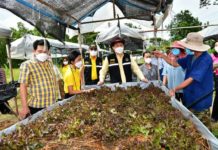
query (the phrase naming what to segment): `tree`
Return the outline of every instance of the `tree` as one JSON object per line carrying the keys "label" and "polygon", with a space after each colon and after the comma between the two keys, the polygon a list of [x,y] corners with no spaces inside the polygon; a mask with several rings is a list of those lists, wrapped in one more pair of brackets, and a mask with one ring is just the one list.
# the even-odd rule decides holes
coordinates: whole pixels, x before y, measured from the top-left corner
{"label": "tree", "polygon": [[[86,33],[82,35],[83,40],[83,44],[85,44],[89,45],[95,42],[96,36],[97,38],[97,33],[93,32],[89,32],[91,33]],[[69,42],[78,43],[78,36],[75,36],[71,38],[70,39],[68,35],[66,35],[65,38],[65,40]]]}
{"label": "tree", "polygon": [[[183,27],[194,26],[201,26],[202,24],[198,19],[198,18],[193,17],[191,13],[187,10],[183,10],[185,11],[182,11],[174,17],[174,18],[171,22],[168,27],[168,28],[172,29],[171,28]],[[187,34],[191,32],[196,32],[201,30],[202,28],[200,27],[198,28],[181,29],[172,30],[170,31],[171,37],[173,41],[176,40],[180,40],[186,37]]]}
{"label": "tree", "polygon": [[30,29],[26,28],[22,22],[18,22],[17,24],[17,28],[19,29],[11,28],[13,35],[12,33],[12,37],[14,40],[18,39],[27,34],[31,34],[37,36],[42,36],[42,34],[35,28],[32,30],[28,30]]}
{"label": "tree", "polygon": [[5,67],[4,66],[7,62],[7,58],[6,47],[6,42],[7,44],[6,39],[0,39],[0,67],[3,67],[1,66]]}
{"label": "tree", "polygon": [[152,51],[156,49],[161,50],[166,50],[168,46],[169,48],[170,44],[170,41],[164,39],[157,37],[159,38],[154,39],[156,38],[150,38],[149,40],[150,46],[146,48],[148,49],[146,50]]}
{"label": "tree", "polygon": [[[15,40],[16,40],[27,34],[33,34],[31,35],[41,36],[41,33],[35,28],[32,30],[29,29],[25,27],[23,23],[22,22],[18,22],[17,25],[17,29],[15,28],[11,28],[12,32],[12,39]],[[6,40],[4,39],[0,39],[0,66],[1,66],[7,65],[7,61],[6,44]],[[13,67],[15,68],[19,67],[19,64],[24,60],[12,60]]]}

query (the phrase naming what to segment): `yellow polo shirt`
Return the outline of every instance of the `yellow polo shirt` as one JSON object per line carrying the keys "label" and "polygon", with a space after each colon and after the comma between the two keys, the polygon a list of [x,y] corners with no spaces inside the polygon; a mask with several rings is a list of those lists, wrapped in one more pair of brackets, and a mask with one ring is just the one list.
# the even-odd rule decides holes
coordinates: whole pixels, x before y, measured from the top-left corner
{"label": "yellow polo shirt", "polygon": [[64,77],[65,74],[69,67],[69,65],[65,65],[67,66],[63,66],[62,69],[62,76]]}
{"label": "yellow polo shirt", "polygon": [[72,67],[68,67],[68,69],[65,74],[63,78],[64,78],[64,89],[65,93],[69,93],[68,88],[68,86],[73,86],[73,90],[81,90],[81,83],[80,70],[78,69],[73,69]]}

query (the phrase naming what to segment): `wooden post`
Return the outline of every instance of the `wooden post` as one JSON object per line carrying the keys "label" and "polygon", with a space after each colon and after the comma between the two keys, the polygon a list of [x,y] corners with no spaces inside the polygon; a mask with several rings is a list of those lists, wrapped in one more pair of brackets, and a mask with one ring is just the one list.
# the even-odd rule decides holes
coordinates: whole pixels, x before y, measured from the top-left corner
{"label": "wooden post", "polygon": [[115,0],[113,0],[113,10],[114,20],[116,18],[116,14],[115,5]]}
{"label": "wooden post", "polygon": [[79,27],[78,32],[78,37],[79,49],[82,56],[83,58],[82,51],[82,42],[81,29],[81,25],[82,24],[78,23],[78,29]]}
{"label": "wooden post", "polygon": [[[78,32],[78,36],[79,48],[82,58],[83,58],[82,45],[82,38],[80,28],[81,30],[81,25],[82,24],[78,23],[78,28],[79,28]],[[81,72],[80,76],[81,74],[81,89],[83,89],[85,85],[84,74],[84,68],[82,68]]]}
{"label": "wooden post", "polygon": [[[157,47],[157,34],[156,21],[155,16],[153,22],[154,20],[154,33],[155,43],[155,47]],[[158,78],[159,84],[161,80],[160,77],[160,69],[159,62],[159,58],[157,58],[157,67],[158,71],[157,69],[158,74]]]}
{"label": "wooden post", "polygon": [[[8,38],[6,46],[8,60],[9,64],[10,74],[10,79],[13,83],[14,79],[13,71],[11,58],[10,47],[10,41]],[[16,110],[17,116],[19,114],[18,109],[17,99],[15,96],[13,99],[15,103]]]}

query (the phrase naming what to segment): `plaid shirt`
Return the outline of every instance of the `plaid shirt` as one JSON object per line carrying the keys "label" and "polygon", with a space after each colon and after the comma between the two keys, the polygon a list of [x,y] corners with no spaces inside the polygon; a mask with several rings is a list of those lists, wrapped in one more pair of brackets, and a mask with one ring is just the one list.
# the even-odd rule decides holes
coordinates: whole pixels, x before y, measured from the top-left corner
{"label": "plaid shirt", "polygon": [[55,74],[52,66],[54,65],[51,62],[47,61],[43,63],[38,63],[37,61],[33,60],[29,60],[21,64],[20,70],[19,83],[22,83],[27,84],[30,92],[30,95],[29,106],[36,108],[44,108],[49,106],[55,103],[56,101],[56,83]]}

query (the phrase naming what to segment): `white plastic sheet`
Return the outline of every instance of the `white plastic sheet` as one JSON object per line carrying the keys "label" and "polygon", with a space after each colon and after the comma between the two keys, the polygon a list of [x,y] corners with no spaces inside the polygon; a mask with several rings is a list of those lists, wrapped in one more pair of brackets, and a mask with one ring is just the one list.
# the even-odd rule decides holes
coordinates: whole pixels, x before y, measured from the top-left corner
{"label": "white plastic sheet", "polygon": [[114,37],[118,36],[120,33],[120,31],[122,35],[127,35],[125,36],[135,38],[138,39],[142,39],[143,41],[143,35],[141,35],[138,31],[138,30],[131,28],[124,24],[121,24],[120,26],[120,30],[119,27],[118,28],[117,23],[114,24],[114,25],[109,28],[107,29],[109,30],[105,30],[101,32],[97,35],[96,42],[99,43],[106,41],[113,38]]}
{"label": "white plastic sheet", "polygon": [[1,25],[0,26],[0,38],[9,38],[11,34],[11,30]]}
{"label": "white plastic sheet", "polygon": [[[32,57],[33,45],[34,41],[41,39],[43,39],[43,37],[30,35],[31,34],[28,34],[24,36],[23,37],[18,39],[11,43],[11,58],[14,59],[30,59]],[[49,39],[49,38],[47,39],[52,47],[60,48],[61,49],[79,49],[80,46],[77,43],[65,42],[65,44],[59,41],[54,39]],[[54,54],[53,53],[52,58],[56,58],[63,57],[63,55]],[[88,50],[89,47],[86,45],[82,45],[82,48]]]}
{"label": "white plastic sheet", "polygon": [[[208,129],[196,116],[185,107],[178,101],[174,98],[173,99],[172,97],[170,102],[174,108],[178,109],[182,113],[184,117],[191,120],[198,130],[202,135],[205,139],[207,139],[211,149],[214,150],[218,150],[218,140]],[[75,99],[75,95],[74,97],[61,101],[41,111],[14,125],[4,130],[0,131],[0,141],[3,134],[5,134],[6,135],[11,133],[16,130],[16,127],[23,124],[24,125],[26,125],[31,122],[35,120],[39,117],[42,116],[43,112],[48,111],[50,111],[55,108],[66,103]],[[139,86],[143,89],[146,89],[151,83],[156,87],[160,88],[161,90],[165,92],[166,95],[168,95],[169,91],[165,86],[161,86],[160,82],[158,81],[151,81],[153,82],[146,83],[138,82],[134,82],[122,84],[121,85],[117,83],[113,84],[108,84],[104,86],[111,88],[112,90],[116,90],[116,86],[117,87],[125,88],[135,86]],[[95,88],[99,89],[102,87],[95,85],[93,86],[86,86],[86,88]]]}

